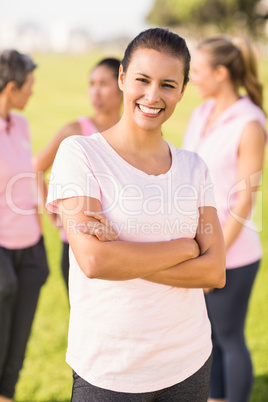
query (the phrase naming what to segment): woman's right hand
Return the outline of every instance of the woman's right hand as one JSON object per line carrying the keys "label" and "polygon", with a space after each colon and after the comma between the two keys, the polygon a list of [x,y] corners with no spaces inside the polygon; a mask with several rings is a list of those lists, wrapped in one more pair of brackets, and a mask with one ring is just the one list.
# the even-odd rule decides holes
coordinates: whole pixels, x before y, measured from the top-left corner
{"label": "woman's right hand", "polygon": [[83,233],[88,235],[92,235],[98,238],[98,240],[105,242],[108,241],[114,241],[118,240],[118,235],[114,228],[110,224],[105,215],[100,212],[94,212],[86,211],[83,213],[87,216],[95,219],[95,221],[89,221],[81,222],[76,225],[77,229]]}
{"label": "woman's right hand", "polygon": [[178,239],[178,241],[185,241],[184,247],[188,252],[189,258],[187,259],[191,259],[196,258],[200,256],[200,249],[199,245],[195,239],[189,238],[181,238],[183,239]]}

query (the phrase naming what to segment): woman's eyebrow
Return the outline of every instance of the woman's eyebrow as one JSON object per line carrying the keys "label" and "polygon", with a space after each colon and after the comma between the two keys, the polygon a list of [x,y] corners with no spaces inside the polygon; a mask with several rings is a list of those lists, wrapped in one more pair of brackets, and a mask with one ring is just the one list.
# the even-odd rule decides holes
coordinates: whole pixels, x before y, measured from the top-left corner
{"label": "woman's eyebrow", "polygon": [[151,77],[143,73],[139,72],[137,72],[136,75],[141,75],[147,78],[149,78]]}
{"label": "woman's eyebrow", "polygon": [[[164,79],[163,82],[168,82],[173,83],[177,85],[178,85],[177,81],[172,79]],[[141,75],[145,77],[146,78],[150,79],[151,77],[143,73],[136,73],[136,75]]]}
{"label": "woman's eyebrow", "polygon": [[178,85],[177,81],[172,79],[164,79],[163,82],[168,82]]}

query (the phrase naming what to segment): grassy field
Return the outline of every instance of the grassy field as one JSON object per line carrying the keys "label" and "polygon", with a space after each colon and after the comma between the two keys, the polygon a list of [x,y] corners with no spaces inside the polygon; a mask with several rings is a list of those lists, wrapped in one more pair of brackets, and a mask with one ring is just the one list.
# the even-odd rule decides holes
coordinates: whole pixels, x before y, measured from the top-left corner
{"label": "grassy field", "polygon": [[[16,397],[16,402],[66,402],[70,400],[71,390],[71,370],[65,362],[65,355],[67,340],[69,306],[66,292],[60,272],[60,262],[61,246],[58,233],[44,217],[44,233],[50,268],[50,276],[42,291],[30,340],[28,346],[24,365],[17,388]],[[34,95],[30,101],[25,113],[29,119],[32,133],[34,154],[38,152],[54,135],[62,125],[82,115],[90,115],[91,112],[86,93],[88,72],[98,58],[109,54],[95,54],[79,57],[52,55],[36,55],[35,59],[39,66],[36,72],[36,81]],[[268,323],[267,316],[268,294],[267,288],[268,278],[268,229],[266,223],[268,219],[268,166],[266,161],[263,183],[258,203],[257,220],[262,229],[260,233],[263,240],[264,256],[259,274],[256,281],[250,305],[246,331],[248,344],[253,358],[256,378],[251,402],[264,402],[268,400]],[[200,100],[194,88],[190,84],[184,96],[173,117],[164,128],[164,137],[176,146],[180,146],[183,134],[192,109],[199,104]],[[261,73],[263,82],[268,83],[268,61],[261,61]],[[266,109],[268,111],[268,88],[265,89]]]}

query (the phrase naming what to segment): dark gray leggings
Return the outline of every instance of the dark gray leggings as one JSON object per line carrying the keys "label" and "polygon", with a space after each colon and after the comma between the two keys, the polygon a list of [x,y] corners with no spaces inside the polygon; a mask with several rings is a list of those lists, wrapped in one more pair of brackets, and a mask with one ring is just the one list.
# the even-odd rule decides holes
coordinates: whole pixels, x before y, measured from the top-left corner
{"label": "dark gray leggings", "polygon": [[254,263],[240,268],[227,270],[226,281],[226,286],[222,289],[216,289],[212,292],[206,295],[206,300],[209,316],[212,326],[213,354],[213,362],[212,367],[210,397],[216,399],[223,399],[227,398],[229,402],[247,402],[250,396],[253,379],[253,373],[250,355],[246,345],[244,334],[244,327],[246,315],[248,307],[248,303],[255,277],[258,270],[260,261]]}
{"label": "dark gray leggings", "polygon": [[73,390],[71,402],[192,402],[196,401],[201,402],[206,402],[208,397],[212,357],[210,357],[200,370],[182,382],[167,388],[155,392],[137,393],[132,393],[116,392],[94,386],[85,381],[74,372],[73,375]]}
{"label": "dark gray leggings", "polygon": [[45,282],[48,275],[48,268],[43,239],[42,237],[37,244],[27,248],[9,250],[0,246],[0,395],[10,398],[13,398],[14,393],[20,370],[23,364],[25,350],[28,341],[41,287]]}

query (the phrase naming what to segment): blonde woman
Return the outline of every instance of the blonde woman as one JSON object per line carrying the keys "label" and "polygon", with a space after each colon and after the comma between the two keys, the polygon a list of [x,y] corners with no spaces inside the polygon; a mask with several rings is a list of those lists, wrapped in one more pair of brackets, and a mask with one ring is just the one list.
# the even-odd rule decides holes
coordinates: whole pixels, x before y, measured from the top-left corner
{"label": "blonde woman", "polygon": [[[199,154],[208,165],[214,186],[215,195],[219,218],[222,226],[227,253],[226,258],[226,286],[222,289],[210,289],[206,296],[206,300],[213,333],[213,359],[210,401],[245,402],[249,400],[252,383],[252,365],[249,352],[246,345],[244,334],[244,327],[250,294],[260,262],[262,252],[259,235],[251,217],[256,192],[261,179],[266,138],[265,117],[263,110],[262,87],[258,79],[256,58],[250,42],[246,39],[232,39],[226,36],[216,36],[202,41],[193,55],[193,59],[191,79],[198,89],[203,99],[210,98],[193,112],[186,132],[183,147]],[[241,95],[240,88],[244,90],[245,95]]]}

